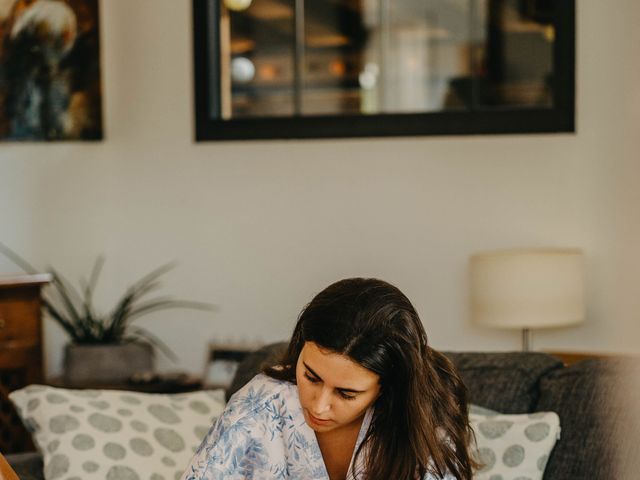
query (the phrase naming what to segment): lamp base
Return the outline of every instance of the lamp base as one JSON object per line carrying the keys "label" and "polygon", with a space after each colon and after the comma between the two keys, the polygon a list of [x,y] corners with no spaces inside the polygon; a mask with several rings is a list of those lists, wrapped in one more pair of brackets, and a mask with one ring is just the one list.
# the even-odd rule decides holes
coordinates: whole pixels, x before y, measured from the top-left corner
{"label": "lamp base", "polygon": [[530,337],[531,337],[530,333],[530,329],[526,328],[522,330],[522,351],[526,352],[530,351]]}

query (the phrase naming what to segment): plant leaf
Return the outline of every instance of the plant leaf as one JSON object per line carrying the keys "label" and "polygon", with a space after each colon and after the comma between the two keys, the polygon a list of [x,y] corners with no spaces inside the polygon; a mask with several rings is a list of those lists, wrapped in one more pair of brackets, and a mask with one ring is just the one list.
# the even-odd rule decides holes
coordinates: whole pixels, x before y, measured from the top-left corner
{"label": "plant leaf", "polygon": [[[86,344],[117,343],[127,339],[143,339],[159,349],[174,362],[178,358],[162,341],[145,329],[131,325],[132,320],[157,311],[180,308],[213,311],[217,307],[208,303],[173,299],[168,296],[162,296],[143,301],[152,292],[161,287],[160,278],[176,266],[175,261],[160,266],[142,277],[127,289],[110,314],[106,316],[98,316],[93,305],[93,295],[105,261],[104,256],[99,256],[94,263],[88,282],[80,280],[80,292],[65,278],[52,267],[47,270],[52,276],[52,283],[43,291],[42,302],[43,307],[50,317],[60,325],[70,337],[72,342]],[[36,274],[38,270],[6,245],[0,242],[0,252],[27,273]]]}
{"label": "plant leaf", "polygon": [[141,297],[160,286],[159,278],[175,267],[175,262],[170,262],[155,269],[145,275],[126,290],[124,295],[118,303],[109,318],[110,319],[108,329],[109,334],[120,338],[126,330],[130,312],[135,302]]}
{"label": "plant leaf", "polygon": [[96,260],[93,267],[90,278],[88,283],[86,285],[81,279],[81,286],[83,289],[83,305],[85,316],[95,324],[96,322],[96,316],[93,307],[93,293],[94,291],[105,260],[104,256],[99,256]]}
{"label": "plant leaf", "polygon": [[97,258],[92,271],[89,282],[88,287],[88,292],[90,296],[95,288],[97,284],[98,279],[103,267],[105,261],[105,257],[101,255]]}
{"label": "plant leaf", "polygon": [[57,309],[49,300],[43,297],[42,302],[43,306],[45,310],[53,319],[57,321],[64,330],[68,333],[72,340],[72,341],[76,341],[78,339],[78,335],[73,324],[70,323]]}
{"label": "plant leaf", "polygon": [[144,276],[136,282],[129,288],[132,290],[137,290],[146,286],[147,286],[171,270],[176,266],[175,262],[170,262],[153,270],[149,273]]}
{"label": "plant leaf", "polygon": [[132,332],[133,336],[131,337],[124,337],[135,341],[136,337],[140,337],[146,340],[159,350],[173,362],[177,362],[178,359],[174,352],[161,340],[156,336],[145,329],[141,327],[137,326],[130,326],[129,330]]}
{"label": "plant leaf", "polygon": [[169,297],[161,297],[136,306],[136,307],[129,312],[129,319],[130,321],[153,312],[171,309],[192,309],[204,311],[214,311],[216,306],[208,303],[182,300],[176,300]]}
{"label": "plant leaf", "polygon": [[21,268],[26,272],[30,274],[35,274],[39,271],[18,254],[7,246],[4,243],[0,242],[0,252],[4,255],[16,265]]}
{"label": "plant leaf", "polygon": [[79,330],[85,333],[88,331],[86,323],[82,321],[82,318],[78,311],[77,305],[74,301],[78,302],[79,296],[76,290],[67,283],[53,268],[49,269],[52,276],[52,283],[51,285],[63,304],[68,315],[66,318],[71,323]]}
{"label": "plant leaf", "polygon": [[126,325],[132,303],[134,302],[136,296],[135,292],[129,291],[118,303],[113,311],[109,316],[105,330],[108,336],[116,338],[120,337],[126,329]]}

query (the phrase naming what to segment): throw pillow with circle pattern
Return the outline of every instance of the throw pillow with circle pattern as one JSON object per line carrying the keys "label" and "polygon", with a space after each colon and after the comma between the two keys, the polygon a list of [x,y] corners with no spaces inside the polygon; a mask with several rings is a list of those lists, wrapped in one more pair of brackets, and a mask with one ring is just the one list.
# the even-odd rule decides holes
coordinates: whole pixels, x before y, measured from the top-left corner
{"label": "throw pillow with circle pattern", "polygon": [[496,411],[485,407],[484,407],[474,404],[469,404],[469,413],[472,414],[482,415],[489,416],[497,415],[500,413]]}
{"label": "throw pillow with circle pattern", "polygon": [[46,480],[92,480],[171,480],[180,478],[195,451],[213,423],[222,412],[225,406],[223,389],[179,394],[149,394],[109,390],[71,390],[38,385],[30,385],[9,395],[44,458],[44,471]]}
{"label": "throw pillow with circle pattern", "polygon": [[474,457],[482,466],[474,476],[474,480],[541,480],[550,454],[560,435],[560,424],[558,415],[553,412],[540,412],[529,414],[503,414],[486,410],[479,414],[477,409],[472,409],[470,415],[470,423],[475,433],[477,446]]}

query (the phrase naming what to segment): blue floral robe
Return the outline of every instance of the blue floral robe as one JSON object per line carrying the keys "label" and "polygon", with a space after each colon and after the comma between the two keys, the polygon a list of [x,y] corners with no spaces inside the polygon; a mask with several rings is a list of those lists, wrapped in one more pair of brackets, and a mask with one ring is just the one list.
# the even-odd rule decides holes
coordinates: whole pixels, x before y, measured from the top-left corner
{"label": "blue floral robe", "polygon": [[[181,480],[272,480],[276,479],[325,480],[329,478],[314,431],[305,422],[296,386],[289,382],[276,380],[260,373],[231,398],[225,410],[210,430],[197,451]],[[355,452],[362,441],[370,423],[372,410],[366,412],[356,443]],[[355,479],[362,479],[362,465],[353,466],[353,456],[347,478],[351,478],[351,470],[356,472]],[[434,480],[429,476],[424,480]],[[452,476],[444,480],[454,480]]]}

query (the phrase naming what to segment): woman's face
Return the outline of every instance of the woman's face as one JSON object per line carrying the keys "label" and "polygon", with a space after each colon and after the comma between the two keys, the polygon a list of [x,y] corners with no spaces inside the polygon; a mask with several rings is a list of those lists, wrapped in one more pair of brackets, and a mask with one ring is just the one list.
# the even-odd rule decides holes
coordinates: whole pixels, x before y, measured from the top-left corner
{"label": "woman's face", "polygon": [[322,348],[311,342],[306,342],[299,356],[296,368],[297,385],[301,404],[306,422],[317,434],[342,428],[359,425],[366,411],[378,397],[380,392],[379,376],[363,367],[347,357]]}

